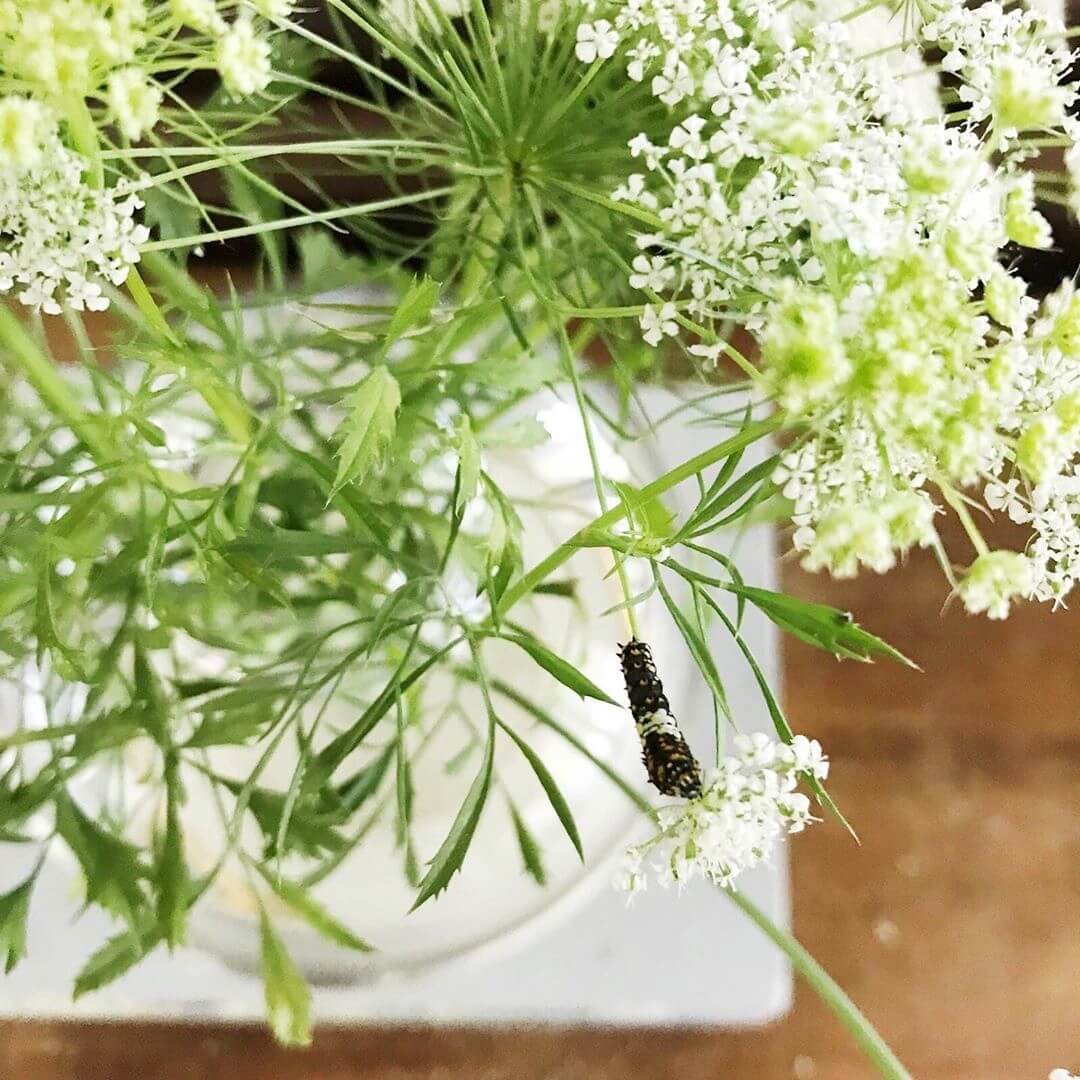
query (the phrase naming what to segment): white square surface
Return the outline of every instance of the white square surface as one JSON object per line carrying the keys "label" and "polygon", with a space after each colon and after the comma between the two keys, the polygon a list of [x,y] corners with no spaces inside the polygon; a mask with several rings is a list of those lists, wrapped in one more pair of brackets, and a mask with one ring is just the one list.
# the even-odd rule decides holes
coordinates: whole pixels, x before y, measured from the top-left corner
{"label": "white square surface", "polygon": [[[653,885],[628,908],[624,896],[602,884],[574,906],[559,908],[557,920],[539,918],[505,947],[495,946],[417,973],[382,975],[365,984],[314,989],[313,1010],[319,1020],[339,1023],[414,1022],[482,1024],[525,1023],[736,1027],[762,1024],[783,1014],[791,1006],[792,978],[789,963],[718,890],[696,881],[680,894]],[[92,909],[74,921],[71,912],[80,887],[68,867],[52,862],[44,868],[34,892],[27,957],[10,976],[0,978],[0,1015],[26,1017],[166,1018],[206,1022],[262,1018],[262,986],[256,978],[233,971],[211,955],[185,948],[171,956],[161,948],[116,983],[73,1004],[69,996],[73,978],[90,954],[116,929],[102,913]],[[769,718],[752,675],[724,629],[716,627],[713,652],[742,731],[772,731]],[[773,864],[742,876],[739,886],[778,924],[790,922],[786,854],[781,850]],[[747,583],[774,588],[776,573],[771,530],[759,525],[732,539]],[[704,429],[675,423],[665,429],[663,444],[652,453],[668,468],[715,442]],[[772,685],[778,685],[777,635],[771,624],[748,608],[742,631]],[[713,720],[707,689],[701,683],[696,700],[680,701],[676,709],[692,742],[709,745]],[[21,879],[33,864],[34,853],[16,845],[0,845],[0,892]],[[645,402],[652,416],[662,415],[675,399],[660,391],[648,391]],[[749,450],[741,468],[749,468],[772,448],[767,443]]]}

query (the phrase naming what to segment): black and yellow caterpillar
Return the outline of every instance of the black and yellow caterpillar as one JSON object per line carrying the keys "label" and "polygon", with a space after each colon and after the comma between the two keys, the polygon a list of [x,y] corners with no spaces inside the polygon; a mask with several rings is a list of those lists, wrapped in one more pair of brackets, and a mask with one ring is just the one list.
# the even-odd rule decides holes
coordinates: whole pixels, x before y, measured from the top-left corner
{"label": "black and yellow caterpillar", "polygon": [[664,795],[692,798],[702,793],[701,768],[690,749],[672,713],[648,645],[633,638],[629,643],[620,646],[619,653],[631,710],[642,745],[642,757],[651,783]]}

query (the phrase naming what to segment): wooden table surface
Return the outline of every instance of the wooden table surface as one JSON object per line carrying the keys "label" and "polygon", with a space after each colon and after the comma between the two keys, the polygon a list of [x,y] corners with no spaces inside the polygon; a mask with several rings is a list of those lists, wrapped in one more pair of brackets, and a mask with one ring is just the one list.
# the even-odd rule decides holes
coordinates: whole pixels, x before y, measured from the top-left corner
{"label": "wooden table surface", "polygon": [[[945,584],[931,556],[919,552],[895,573],[840,584],[786,565],[787,589],[851,609],[860,621],[923,664],[922,674],[896,666],[843,663],[789,641],[786,647],[786,701],[795,726],[822,739],[834,762],[830,790],[862,834],[861,849],[834,823],[816,826],[794,842],[795,927],[798,935],[873,1019],[918,1080],[1043,1080],[1054,1065],[1080,1065],[1080,612],[1024,607],[1003,624],[967,616],[957,604],[943,612]],[[768,1029],[740,1034],[579,1031],[470,1032],[412,1029],[322,1030],[309,1053],[282,1052],[258,1029],[41,1023],[0,1025],[0,1080],[590,1080],[860,1080],[873,1077],[847,1036],[808,990],[799,986],[793,1015]],[[716,944],[717,969],[723,965],[723,943]]]}

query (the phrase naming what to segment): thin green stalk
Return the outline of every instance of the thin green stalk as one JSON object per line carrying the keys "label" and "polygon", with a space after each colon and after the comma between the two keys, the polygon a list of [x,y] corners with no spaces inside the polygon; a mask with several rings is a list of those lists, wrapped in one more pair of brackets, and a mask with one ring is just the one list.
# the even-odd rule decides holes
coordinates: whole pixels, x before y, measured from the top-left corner
{"label": "thin green stalk", "polygon": [[32,385],[42,401],[69,425],[100,464],[114,460],[116,455],[110,441],[98,426],[93,417],[86,412],[72,392],[53,360],[47,355],[8,306],[0,304],[0,362],[19,369]]}
{"label": "thin green stalk", "polygon": [[71,724],[58,725],[37,729],[20,730],[0,739],[0,752],[37,743],[50,741],[79,734],[86,729],[86,723],[69,723]]}
{"label": "thin green stalk", "polygon": [[452,187],[448,186],[411,194],[342,207],[329,211],[313,212],[270,222],[203,233],[198,235],[167,240],[152,241],[142,247],[143,252],[154,252],[199,246],[207,243],[220,242],[315,224],[374,214],[384,210],[398,208],[438,199],[452,193]]}
{"label": "thin green stalk", "polygon": [[742,892],[731,889],[723,889],[724,894],[788,957],[795,969],[849,1032],[864,1054],[885,1080],[912,1080],[910,1074],[871,1023],[842,989],[804,947],[789,933],[778,926]]}
{"label": "thin green stalk", "polygon": [[[559,339],[564,362],[568,371],[583,429],[598,503],[602,513],[606,513],[608,508],[603,476],[601,471],[590,419],[583,392],[580,377],[564,324],[559,322]],[[632,639],[641,639],[624,559],[617,554],[614,557],[614,566],[625,603],[624,609]]]}
{"label": "thin green stalk", "polygon": [[[66,118],[76,146],[89,163],[94,186],[99,189],[105,187],[104,160],[96,125],[84,99],[80,97],[73,97],[66,103]],[[141,312],[155,331],[174,344],[178,343],[156,302],[133,265],[129,270],[126,283],[133,299]]]}
{"label": "thin green stalk", "polygon": [[509,175],[503,174],[485,185],[482,180],[475,186],[480,194],[481,201],[486,204],[472,240],[473,252],[462,272],[460,299],[461,305],[468,305],[480,297],[480,289],[491,280],[490,268],[497,258],[497,249],[506,231],[513,195],[512,182]]}
{"label": "thin green stalk", "polygon": [[173,332],[159,306],[135,266],[130,268],[126,283],[131,296],[139,310],[153,330],[171,344],[178,345],[179,341]]}
{"label": "thin green stalk", "polygon": [[605,529],[622,521],[628,514],[688,479],[781,427],[781,420],[777,415],[747,425],[735,435],[721,443],[689,459],[644,487],[634,496],[630,495],[586,525],[535,566],[505,592],[498,606],[498,613],[501,617],[570,558],[594,531]]}
{"label": "thin green stalk", "polygon": [[88,162],[94,187],[101,189],[105,186],[104,169],[96,125],[84,99],[78,96],[73,96],[65,101],[65,116],[71,136],[79,152]]}
{"label": "thin green stalk", "polygon": [[962,496],[946,483],[940,483],[940,490],[945,500],[956,514],[978,555],[985,555],[989,552],[989,548],[973,519]]}

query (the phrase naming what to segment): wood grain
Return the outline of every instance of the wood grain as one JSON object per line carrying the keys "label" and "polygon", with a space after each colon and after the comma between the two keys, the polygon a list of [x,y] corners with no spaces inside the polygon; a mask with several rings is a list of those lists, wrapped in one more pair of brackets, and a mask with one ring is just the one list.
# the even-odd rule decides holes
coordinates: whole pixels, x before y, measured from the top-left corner
{"label": "wood grain", "polygon": [[[786,700],[794,725],[823,739],[835,762],[831,790],[862,834],[860,848],[833,822],[813,828],[794,847],[796,932],[874,1020],[919,1080],[1042,1080],[1054,1065],[1080,1066],[1080,615],[1029,606],[1002,624],[966,616],[956,605],[942,612],[946,588],[934,560],[920,552],[896,573],[841,584],[785,566],[786,587],[801,595],[843,606],[924,666],[921,674],[897,666],[841,664],[796,643],[786,644]],[[737,1034],[520,1030],[324,1029],[306,1054],[279,1051],[259,1029],[120,1025],[0,1024],[1,1080],[566,1080],[862,1080],[872,1076],[848,1038],[810,993],[800,987],[792,1016],[766,1030]]]}

